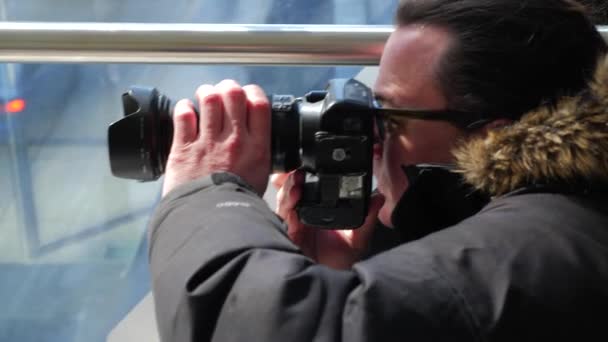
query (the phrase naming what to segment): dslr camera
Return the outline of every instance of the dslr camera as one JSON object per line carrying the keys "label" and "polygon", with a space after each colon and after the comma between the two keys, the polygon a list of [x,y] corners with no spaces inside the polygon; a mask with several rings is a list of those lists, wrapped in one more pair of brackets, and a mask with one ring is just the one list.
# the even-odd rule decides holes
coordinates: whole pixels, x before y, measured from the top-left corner
{"label": "dslr camera", "polygon": [[[300,221],[308,225],[329,229],[357,228],[362,225],[367,215],[372,185],[372,166],[374,135],[374,117],[373,94],[367,86],[354,79],[332,79],[324,90],[312,91],[301,97],[290,95],[270,95],[272,117],[271,158],[273,172],[286,172],[301,168],[306,174],[301,199],[296,207]],[[109,157],[113,176],[144,181],[157,180],[164,172],[173,136],[172,117],[174,102],[154,88],[142,87],[131,87],[122,97],[124,117],[110,125],[108,131]]]}

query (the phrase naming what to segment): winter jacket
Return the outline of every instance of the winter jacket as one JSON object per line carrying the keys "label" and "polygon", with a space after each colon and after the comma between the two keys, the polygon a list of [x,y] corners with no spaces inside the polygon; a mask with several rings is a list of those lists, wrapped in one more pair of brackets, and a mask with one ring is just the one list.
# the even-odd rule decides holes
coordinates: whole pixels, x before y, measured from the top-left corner
{"label": "winter jacket", "polygon": [[[455,152],[461,173],[467,184],[492,198],[482,209],[437,229],[417,230],[407,216],[407,206],[400,205],[393,215],[400,224],[391,233],[398,242],[387,245],[347,270],[334,270],[305,257],[286,235],[284,224],[271,212],[266,203],[235,175],[221,173],[181,186],[164,198],[150,223],[150,261],[159,330],[163,341],[544,341],[559,340],[582,341],[608,341],[608,60],[598,67],[596,78],[587,93],[562,101],[557,107],[534,110],[509,127],[490,132],[486,137],[470,140]],[[428,212],[440,216],[443,209],[431,205]],[[409,231],[418,231],[417,236],[406,236]]]}

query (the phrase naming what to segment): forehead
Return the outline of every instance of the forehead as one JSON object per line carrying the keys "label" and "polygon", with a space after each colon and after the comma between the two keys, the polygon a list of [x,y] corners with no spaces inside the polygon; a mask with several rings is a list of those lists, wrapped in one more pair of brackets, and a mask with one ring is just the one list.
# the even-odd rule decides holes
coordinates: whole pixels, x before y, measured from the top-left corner
{"label": "forehead", "polygon": [[451,40],[448,32],[440,28],[420,25],[410,25],[397,28],[387,42],[381,59],[378,77],[374,89],[377,95],[393,105],[428,107],[429,105],[437,107],[442,106],[443,96],[439,89],[435,74],[437,64],[447,49]]}

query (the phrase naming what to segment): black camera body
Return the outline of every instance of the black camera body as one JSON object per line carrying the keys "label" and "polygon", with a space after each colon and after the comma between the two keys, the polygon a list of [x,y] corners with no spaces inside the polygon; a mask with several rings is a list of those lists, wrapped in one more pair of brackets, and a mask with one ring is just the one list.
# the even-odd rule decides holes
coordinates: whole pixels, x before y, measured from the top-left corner
{"label": "black camera body", "polygon": [[[373,95],[368,87],[354,79],[333,79],[324,91],[312,91],[300,98],[290,95],[272,95],[272,130],[271,145],[272,171],[285,172],[300,169],[306,172],[306,179],[297,209],[301,222],[313,226],[331,229],[356,228],[362,225],[367,214],[371,194],[374,129]],[[163,174],[173,136],[172,115],[173,108],[171,100],[153,88],[133,87],[123,95],[124,117],[110,125],[108,132],[109,153],[112,173],[118,177],[147,181],[156,180]]]}

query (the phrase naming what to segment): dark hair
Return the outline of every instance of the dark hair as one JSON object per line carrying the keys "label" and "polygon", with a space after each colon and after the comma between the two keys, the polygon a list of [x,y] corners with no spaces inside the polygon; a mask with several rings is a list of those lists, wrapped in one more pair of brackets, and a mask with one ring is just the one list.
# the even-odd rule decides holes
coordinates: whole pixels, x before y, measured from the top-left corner
{"label": "dark hair", "polygon": [[597,25],[608,25],[608,2],[605,0],[580,0],[589,9],[589,13],[593,22]]}
{"label": "dark hair", "polygon": [[448,30],[455,39],[452,46],[441,59],[436,73],[450,109],[478,113],[491,118],[506,118],[517,119],[526,112],[542,104],[555,104],[561,96],[574,95],[582,91],[592,76],[599,58],[607,51],[607,45],[589,18],[584,6],[572,0],[401,0],[396,19],[398,25],[421,24],[436,25]]}

